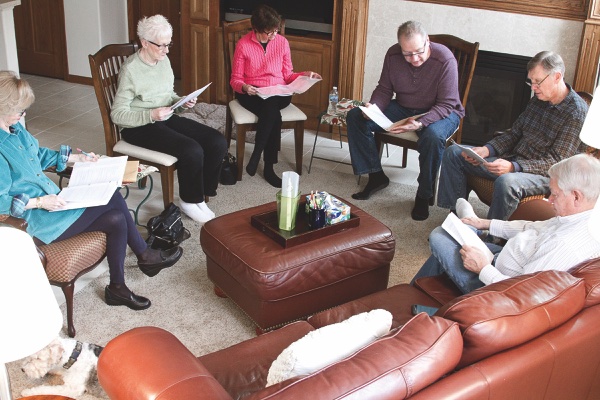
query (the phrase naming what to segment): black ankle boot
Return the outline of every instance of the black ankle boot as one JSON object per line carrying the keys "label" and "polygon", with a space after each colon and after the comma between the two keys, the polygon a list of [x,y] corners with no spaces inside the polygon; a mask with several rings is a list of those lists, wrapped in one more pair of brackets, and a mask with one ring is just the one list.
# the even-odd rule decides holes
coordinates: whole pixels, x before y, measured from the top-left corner
{"label": "black ankle boot", "polygon": [[267,182],[272,186],[276,188],[281,188],[282,184],[282,179],[278,177],[274,171],[273,166],[273,164],[269,163],[265,163],[264,172],[264,177]]}
{"label": "black ankle boot", "polygon": [[248,163],[246,167],[246,171],[250,176],[254,176],[256,173],[258,165],[260,161],[261,153],[259,152],[253,152]]}

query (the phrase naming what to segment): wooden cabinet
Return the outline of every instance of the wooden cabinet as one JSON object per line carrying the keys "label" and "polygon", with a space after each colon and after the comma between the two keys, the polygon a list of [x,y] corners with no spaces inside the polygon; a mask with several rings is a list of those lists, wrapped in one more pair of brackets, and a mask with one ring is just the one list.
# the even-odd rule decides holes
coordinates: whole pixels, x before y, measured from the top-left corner
{"label": "wooden cabinet", "polygon": [[575,79],[572,86],[578,91],[585,91],[593,94],[595,89],[598,84],[599,75],[600,49],[600,0],[591,0],[589,7],[589,16],[584,25],[582,40],[580,47]]}
{"label": "wooden cabinet", "polygon": [[[334,84],[338,86],[342,97],[360,98],[362,94],[364,54],[366,39],[367,0],[334,0],[334,31],[331,37],[309,37],[286,34],[291,49],[293,66],[295,71],[311,70],[317,72],[323,77],[323,81],[317,84],[304,94],[294,96],[293,102],[307,114],[306,127],[312,129],[317,127],[317,115],[326,109],[328,94]],[[229,82],[229,77],[224,77],[222,33],[221,24],[222,14],[219,0],[181,0],[182,69],[182,89],[188,92],[212,82],[212,86],[199,97],[202,102],[224,104],[226,100],[225,89]],[[340,62],[343,58],[345,67],[340,69]],[[342,30],[342,25],[351,28]],[[346,43],[342,48],[341,43]]]}

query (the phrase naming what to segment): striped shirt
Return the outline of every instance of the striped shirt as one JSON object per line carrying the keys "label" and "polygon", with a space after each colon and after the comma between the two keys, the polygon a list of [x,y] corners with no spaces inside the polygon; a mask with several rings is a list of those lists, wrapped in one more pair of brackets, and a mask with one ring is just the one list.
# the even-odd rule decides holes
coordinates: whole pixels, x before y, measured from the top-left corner
{"label": "striped shirt", "polygon": [[589,223],[593,210],[583,212],[563,217],[558,216],[548,220],[532,222],[526,221],[512,221],[492,220],[489,230],[491,234],[508,240],[506,244],[498,256],[494,266],[490,264],[484,267],[479,274],[479,278],[485,285],[523,274],[547,270],[555,270],[566,271],[582,262],[593,258],[600,257],[600,243],[591,236]]}
{"label": "striped shirt", "polygon": [[529,102],[526,109],[517,119],[511,129],[489,141],[486,146],[491,149],[490,156],[496,156],[518,164],[522,172],[547,176],[548,168],[557,162],[577,154],[581,143],[579,135],[589,107],[582,98],[568,85],[569,93],[563,101],[556,105],[538,99],[534,96]]}

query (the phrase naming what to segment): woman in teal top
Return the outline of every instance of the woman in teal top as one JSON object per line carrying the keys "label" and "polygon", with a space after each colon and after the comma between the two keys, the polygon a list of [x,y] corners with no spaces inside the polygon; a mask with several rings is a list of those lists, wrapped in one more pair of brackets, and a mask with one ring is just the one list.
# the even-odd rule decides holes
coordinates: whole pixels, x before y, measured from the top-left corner
{"label": "woman in teal top", "polygon": [[105,302],[110,305],[124,305],[136,311],[150,307],[150,300],[132,293],[124,282],[124,262],[127,244],[138,257],[138,264],[143,272],[152,277],[162,269],[173,265],[183,255],[180,246],[165,252],[149,248],[137,230],[121,194],[117,190],[107,205],[94,207],[58,211],[67,203],[58,195],[60,188],[42,172],[53,165],[59,172],[65,169],[68,162],[93,162],[97,160],[96,154],[71,154],[69,146],[62,145],[60,152],[39,146],[38,141],[18,122],[35,99],[30,85],[11,71],[0,71],[0,214],[6,214],[25,219],[28,223],[28,233],[45,244],[67,239],[82,232],[101,231],[107,234],[107,257],[110,273],[110,282],[105,289]]}

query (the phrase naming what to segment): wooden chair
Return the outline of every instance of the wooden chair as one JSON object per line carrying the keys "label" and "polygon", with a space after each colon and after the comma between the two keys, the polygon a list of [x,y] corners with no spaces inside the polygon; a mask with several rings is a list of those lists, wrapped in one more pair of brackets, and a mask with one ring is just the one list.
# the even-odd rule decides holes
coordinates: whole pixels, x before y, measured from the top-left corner
{"label": "wooden chair", "polygon": [[[245,35],[252,30],[250,19],[244,19],[233,22],[223,22],[223,47],[224,51],[225,79],[227,98],[226,120],[225,135],[229,146],[231,141],[233,121],[236,125],[236,153],[238,169],[237,181],[242,180],[246,131],[255,130],[258,117],[243,107],[234,96],[234,91],[229,83],[232,68],[231,64],[237,42]],[[304,121],[308,118],[301,110],[292,104],[281,110],[283,124],[281,128],[290,128],[294,130],[296,171],[300,176],[302,173],[302,162],[304,135]],[[280,33],[284,33],[284,25]]]}
{"label": "wooden chair", "polygon": [[[61,288],[66,300],[67,312],[67,332],[70,337],[74,337],[76,333],[73,321],[73,302],[75,281],[81,276],[90,271],[102,262],[106,254],[106,235],[102,232],[86,232],[62,241],[55,242],[46,245],[35,239],[36,247],[50,284]],[[0,222],[10,225],[26,232],[27,222],[23,219],[5,215],[0,215]]]}
{"label": "wooden chair", "polygon": [[[479,46],[479,42],[472,43],[451,35],[441,34],[439,35],[429,35],[430,41],[444,45],[450,49],[457,60],[458,66],[458,75],[459,93],[463,107],[466,107],[468,97],[476,62]],[[381,158],[383,147],[383,143],[387,143],[403,147],[402,168],[406,167],[407,163],[408,149],[417,150],[417,143],[418,137],[416,132],[407,132],[400,134],[392,134],[381,132],[376,132],[375,136],[377,148]],[[459,143],[461,142],[463,121],[462,118],[458,127],[448,140],[452,139]]]}
{"label": "wooden chair", "polygon": [[[486,178],[472,175],[467,175],[467,189],[469,194],[472,189],[484,204],[491,206],[494,185],[494,181]],[[598,158],[600,158],[600,152],[599,150],[589,146],[583,145],[584,151],[593,155]],[[529,201],[537,199],[544,199],[545,195],[536,195],[522,198],[518,207]],[[593,97],[590,93],[584,92],[577,92],[586,102],[590,106]],[[494,134],[495,137],[502,134],[506,131],[499,131]]]}
{"label": "wooden chair", "polygon": [[111,44],[103,47],[96,54],[88,56],[96,95],[104,125],[106,152],[107,156],[118,156],[125,155],[133,160],[137,160],[141,163],[151,165],[159,169],[161,177],[163,200],[165,208],[173,201],[174,191],[174,173],[176,168],[177,158],[170,155],[130,144],[121,139],[119,128],[113,123],[110,117],[111,108],[117,89],[117,83],[119,71],[126,59],[137,51],[138,46],[134,42],[124,44]]}

